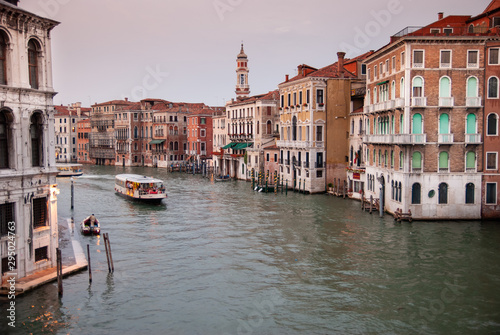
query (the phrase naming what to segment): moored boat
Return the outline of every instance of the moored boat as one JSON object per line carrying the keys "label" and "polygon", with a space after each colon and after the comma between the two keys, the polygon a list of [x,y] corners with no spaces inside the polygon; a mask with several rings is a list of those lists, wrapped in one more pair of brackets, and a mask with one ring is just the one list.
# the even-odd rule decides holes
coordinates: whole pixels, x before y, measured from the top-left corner
{"label": "moored boat", "polygon": [[88,217],[81,222],[81,233],[84,235],[99,235],[100,233],[100,224],[97,218],[92,214],[92,215]]}
{"label": "moored boat", "polygon": [[79,176],[83,175],[83,172],[81,168],[83,164],[56,164],[57,169],[59,173],[58,173],[57,177],[68,177]]}
{"label": "moored boat", "polygon": [[222,182],[231,181],[231,177],[228,175],[224,175],[226,176],[219,176],[214,178],[215,181],[218,182]]}
{"label": "moored boat", "polygon": [[163,181],[155,178],[132,174],[120,174],[115,177],[115,191],[120,195],[126,198],[151,203],[159,203],[167,197],[165,187]]}

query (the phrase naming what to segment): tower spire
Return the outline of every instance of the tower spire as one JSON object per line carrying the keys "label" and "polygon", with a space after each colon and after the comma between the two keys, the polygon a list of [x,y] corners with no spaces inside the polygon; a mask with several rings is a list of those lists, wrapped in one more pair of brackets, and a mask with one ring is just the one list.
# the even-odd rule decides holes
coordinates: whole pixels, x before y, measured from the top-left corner
{"label": "tower spire", "polygon": [[248,58],[244,51],[244,46],[242,41],[240,52],[237,57],[237,66],[236,70],[237,76],[237,80],[236,89],[235,93],[237,98],[243,98],[249,96],[250,90],[248,80],[248,75],[249,71],[248,64]]}

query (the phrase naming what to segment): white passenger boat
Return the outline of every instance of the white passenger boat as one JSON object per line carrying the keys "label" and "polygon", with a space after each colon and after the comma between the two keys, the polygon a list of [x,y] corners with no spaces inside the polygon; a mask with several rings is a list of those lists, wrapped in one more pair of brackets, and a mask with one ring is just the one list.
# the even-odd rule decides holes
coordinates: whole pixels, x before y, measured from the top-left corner
{"label": "white passenger boat", "polygon": [[126,198],[151,203],[160,203],[163,199],[167,197],[165,187],[162,180],[144,176],[132,174],[120,174],[115,177],[115,191]]}
{"label": "white passenger boat", "polygon": [[57,177],[68,177],[79,176],[83,175],[82,166],[82,164],[66,164],[60,163],[62,164],[56,164],[57,169],[59,173],[58,173]]}

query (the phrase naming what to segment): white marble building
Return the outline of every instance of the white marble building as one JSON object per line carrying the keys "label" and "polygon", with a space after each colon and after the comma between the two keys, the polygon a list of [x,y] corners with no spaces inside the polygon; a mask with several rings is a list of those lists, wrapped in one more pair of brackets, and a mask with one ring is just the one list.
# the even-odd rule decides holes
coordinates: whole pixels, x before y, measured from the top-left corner
{"label": "white marble building", "polygon": [[[2,282],[4,285],[9,273],[16,273],[19,278],[56,266],[56,250],[58,243],[56,170],[55,163],[55,151],[53,98],[55,94],[52,84],[51,41],[50,32],[59,22],[37,16],[18,7],[15,0],[0,2],[0,246]],[[9,247],[17,252],[15,262],[8,258]],[[15,236],[11,235],[15,227]],[[15,269],[10,267],[15,264]]]}

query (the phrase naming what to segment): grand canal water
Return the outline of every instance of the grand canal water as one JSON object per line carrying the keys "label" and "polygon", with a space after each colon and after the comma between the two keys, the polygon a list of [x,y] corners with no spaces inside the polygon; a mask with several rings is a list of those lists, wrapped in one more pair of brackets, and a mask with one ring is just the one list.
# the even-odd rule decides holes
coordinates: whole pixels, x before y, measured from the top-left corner
{"label": "grand canal water", "polygon": [[[73,217],[76,223],[93,212],[99,218],[112,243],[115,273],[108,274],[103,242],[101,238],[77,236],[84,247],[90,243],[92,256],[93,282],[89,285],[86,271],[64,280],[64,297],[57,298],[57,284],[49,284],[17,300],[17,333],[32,333],[83,334],[489,334],[500,333],[500,223],[482,222],[428,222],[396,223],[390,218],[361,212],[359,203],[323,195],[305,195],[290,193],[286,196],[253,192],[247,182],[213,183],[203,177],[145,168],[84,167],[85,175],[75,181],[75,211],[70,211],[70,181],[58,178],[60,192],[58,206],[60,219]],[[156,176],[166,181],[168,198],[160,207],[133,203],[114,194],[114,175],[125,172]]]}

